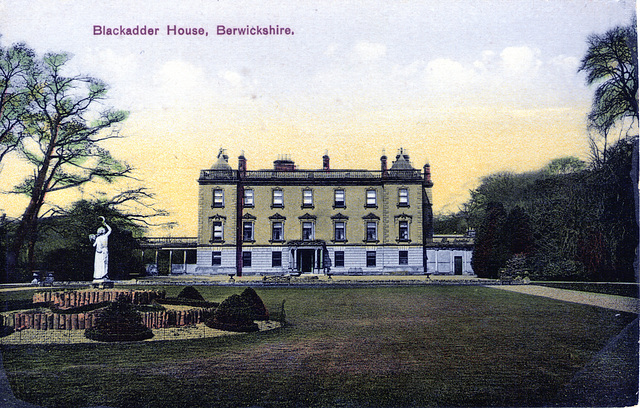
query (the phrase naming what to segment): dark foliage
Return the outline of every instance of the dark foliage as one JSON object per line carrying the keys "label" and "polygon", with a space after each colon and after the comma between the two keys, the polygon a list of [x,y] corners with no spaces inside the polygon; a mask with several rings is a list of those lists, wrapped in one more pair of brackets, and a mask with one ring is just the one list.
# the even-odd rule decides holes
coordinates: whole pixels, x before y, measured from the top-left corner
{"label": "dark foliage", "polygon": [[247,287],[241,294],[241,296],[244,300],[251,308],[253,311],[255,320],[269,320],[269,313],[267,309],[262,300],[252,287]]}
{"label": "dark foliage", "polygon": [[438,214],[433,217],[433,226],[435,234],[465,234],[468,229],[468,224],[466,219],[460,214]]}
{"label": "dark foliage", "polygon": [[524,255],[532,279],[549,280],[636,281],[634,262],[638,240],[638,225],[636,220],[633,173],[633,152],[637,147],[637,138],[632,140],[623,139],[609,149],[607,162],[583,170],[555,172],[542,171],[519,174],[502,173],[487,177],[479,187],[471,193],[472,197],[467,207],[473,209],[468,216],[477,232],[472,264],[478,276],[495,278],[499,269],[505,267],[507,260],[518,254]]}
{"label": "dark foliage", "polygon": [[177,295],[178,299],[196,300],[203,301],[205,300],[203,296],[201,295],[197,289],[192,286],[187,286]]}
{"label": "dark foliage", "polygon": [[589,116],[590,125],[601,133],[606,134],[617,123],[625,117],[638,117],[638,79],[637,36],[635,20],[631,25],[623,27],[616,27],[603,34],[592,34],[587,40],[589,47],[579,69],[587,74],[587,84],[597,86],[594,96],[592,110]]}
{"label": "dark foliage", "polygon": [[234,294],[225,299],[215,311],[212,318],[205,321],[206,325],[212,328],[223,330],[241,332],[250,332],[259,330],[258,325],[254,322],[255,318],[255,314],[252,308],[241,295]]}
{"label": "dark foliage", "polygon": [[141,341],[153,337],[152,331],[142,323],[142,319],[139,313],[135,309],[130,297],[125,295],[120,295],[116,302],[112,302],[107,308],[100,312],[95,326],[85,330],[85,336],[90,339],[107,342],[132,341]]}
{"label": "dark foliage", "polygon": [[170,298],[156,299],[157,304],[174,305],[178,305],[195,307],[202,308],[215,308],[219,306],[219,302],[212,302],[195,300],[191,300],[183,298],[176,298],[168,297]]}
{"label": "dark foliage", "polygon": [[131,274],[143,274],[144,266],[137,251],[139,245],[133,234],[141,234],[141,229],[125,215],[106,202],[82,200],[74,203],[70,210],[61,215],[42,220],[40,224],[40,237],[36,246],[36,264],[38,268],[54,272],[57,280],[91,280],[93,275],[94,249],[88,237],[95,232],[100,225],[99,216],[105,216],[113,231],[109,237],[109,278],[114,279],[128,279]]}
{"label": "dark foliage", "polygon": [[500,270],[511,256],[509,249],[509,244],[506,239],[507,214],[502,203],[492,202],[487,205],[487,216],[483,224],[477,229],[476,242],[473,253],[472,266],[475,272],[479,277],[488,278],[497,278]]}

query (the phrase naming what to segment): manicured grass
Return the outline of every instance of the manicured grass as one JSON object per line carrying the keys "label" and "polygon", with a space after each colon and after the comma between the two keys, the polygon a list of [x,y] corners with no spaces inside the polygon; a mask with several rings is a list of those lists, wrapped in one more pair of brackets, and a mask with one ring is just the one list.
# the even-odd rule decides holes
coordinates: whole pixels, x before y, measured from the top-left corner
{"label": "manicured grass", "polygon": [[[105,405],[115,407],[328,407],[483,406],[552,406],[563,386],[636,316],[612,311],[476,286],[435,286],[361,288],[268,288],[256,290],[270,310],[277,310],[284,298],[289,326],[275,331],[218,338],[164,342],[43,346],[4,346],[2,350],[5,368],[16,397],[32,403],[54,407]],[[232,293],[240,293],[243,288],[209,286],[197,288],[208,301],[220,301]],[[166,287],[168,296],[176,296],[182,287]]]}

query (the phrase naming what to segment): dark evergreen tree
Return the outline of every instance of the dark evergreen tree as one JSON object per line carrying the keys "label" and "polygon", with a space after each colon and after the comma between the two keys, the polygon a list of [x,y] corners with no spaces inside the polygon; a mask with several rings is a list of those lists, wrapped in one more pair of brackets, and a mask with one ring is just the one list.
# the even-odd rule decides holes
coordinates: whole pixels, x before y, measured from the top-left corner
{"label": "dark evergreen tree", "polygon": [[500,268],[504,267],[511,254],[510,253],[505,229],[507,224],[507,214],[502,203],[496,202],[489,202],[486,208],[486,217],[485,221],[477,231],[475,244],[472,259],[472,266],[475,272],[479,277],[490,278],[498,278]]}

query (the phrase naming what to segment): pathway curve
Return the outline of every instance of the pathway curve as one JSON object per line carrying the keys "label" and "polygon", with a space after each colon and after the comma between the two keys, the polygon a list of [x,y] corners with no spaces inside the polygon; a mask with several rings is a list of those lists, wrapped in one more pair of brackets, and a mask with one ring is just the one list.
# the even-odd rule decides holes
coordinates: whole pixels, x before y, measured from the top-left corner
{"label": "pathway curve", "polygon": [[563,301],[595,306],[625,312],[636,313],[640,313],[640,299],[620,296],[578,291],[553,288],[535,285],[486,285],[489,287],[526,294],[545,297]]}

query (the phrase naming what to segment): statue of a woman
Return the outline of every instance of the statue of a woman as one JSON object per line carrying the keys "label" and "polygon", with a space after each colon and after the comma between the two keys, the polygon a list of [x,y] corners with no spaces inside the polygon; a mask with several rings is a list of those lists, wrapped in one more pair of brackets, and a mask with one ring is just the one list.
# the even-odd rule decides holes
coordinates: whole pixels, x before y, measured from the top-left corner
{"label": "statue of a woman", "polygon": [[102,215],[100,218],[104,227],[100,227],[97,231],[97,234],[91,234],[89,237],[92,242],[95,249],[94,272],[93,277],[94,281],[101,280],[108,280],[108,238],[112,230]]}

